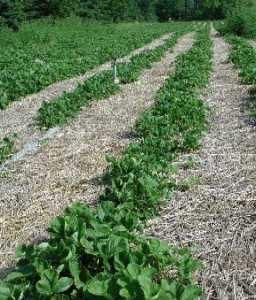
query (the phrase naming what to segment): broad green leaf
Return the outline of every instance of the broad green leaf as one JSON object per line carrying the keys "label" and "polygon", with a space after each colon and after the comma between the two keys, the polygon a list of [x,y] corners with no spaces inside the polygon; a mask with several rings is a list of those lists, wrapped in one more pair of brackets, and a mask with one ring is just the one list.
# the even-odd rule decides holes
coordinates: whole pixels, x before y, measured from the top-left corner
{"label": "broad green leaf", "polygon": [[101,281],[96,279],[92,279],[88,284],[87,286],[87,290],[88,290],[90,294],[97,296],[107,296],[108,293],[109,283],[107,280]]}
{"label": "broad green leaf", "polygon": [[62,277],[62,279],[61,277],[55,285],[54,288],[54,292],[57,293],[62,293],[68,290],[73,284],[73,280],[70,278],[66,277]]}
{"label": "broad green leaf", "polygon": [[140,267],[136,264],[129,264],[127,268],[127,270],[130,275],[132,279],[136,280],[140,273]]}
{"label": "broad green leaf", "polygon": [[185,287],[185,289],[181,296],[181,300],[192,300],[197,299],[201,296],[202,292],[202,291],[199,287],[193,286],[189,286],[191,287]]}
{"label": "broad green leaf", "polygon": [[0,300],[9,300],[11,296],[11,291],[9,287],[3,283],[0,283]]}
{"label": "broad green leaf", "polygon": [[7,281],[13,281],[15,280],[24,278],[24,274],[20,272],[13,272],[8,275],[7,276],[5,279]]}

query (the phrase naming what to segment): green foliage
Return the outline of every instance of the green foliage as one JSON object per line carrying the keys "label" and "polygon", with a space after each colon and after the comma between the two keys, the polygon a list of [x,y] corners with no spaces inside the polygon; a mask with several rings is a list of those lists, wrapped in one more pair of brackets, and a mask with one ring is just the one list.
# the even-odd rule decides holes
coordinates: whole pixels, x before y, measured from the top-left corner
{"label": "green foliage", "polygon": [[83,107],[93,100],[99,100],[107,97],[115,93],[119,90],[119,86],[113,83],[112,75],[111,71],[107,71],[100,74],[101,75],[96,75],[89,79],[83,84],[79,85],[74,92],[68,93],[64,93],[64,95],[50,102],[44,102],[38,112],[37,122],[40,128],[48,129],[52,127],[66,123],[70,118],[74,118],[80,111]]}
{"label": "green foliage", "polygon": [[[15,272],[8,275],[0,285],[0,296],[2,300],[19,299],[119,299],[161,300],[166,299],[195,299],[201,294],[200,289],[192,284],[192,274],[198,267],[198,262],[194,261],[188,251],[171,248],[166,244],[154,239],[149,239],[130,232],[122,223],[124,212],[130,212],[123,206],[113,207],[113,203],[105,203],[95,210],[81,204],[76,204],[66,210],[64,216],[56,218],[52,223],[49,229],[50,235],[49,241],[35,246],[22,246],[17,251],[19,265]],[[166,275],[172,269],[172,275]],[[114,212],[113,216],[108,212]]]}
{"label": "green foliage", "polygon": [[228,14],[227,18],[223,24],[219,24],[217,29],[223,34],[235,34],[239,36],[252,37],[256,37],[256,3],[251,3],[247,1],[242,2],[244,3],[238,3],[234,8],[230,9],[230,13]]}
{"label": "green foliage", "polygon": [[75,14],[87,19],[114,21],[114,22],[127,20],[134,20],[138,19],[143,20],[152,20],[154,17],[154,1],[150,0],[86,0],[25,0],[24,3],[25,8],[28,18],[42,17],[46,16],[63,17]]}
{"label": "green foliage", "polygon": [[225,17],[227,12],[229,11],[229,7],[233,7],[237,0],[228,0],[230,1],[222,0],[207,0],[203,1],[199,0],[157,0],[156,3],[156,13],[160,21],[168,21],[169,18],[176,19],[220,19]]}
{"label": "green foliage", "polygon": [[199,147],[199,142],[203,132],[206,128],[205,124],[206,120],[206,110],[201,100],[198,99],[197,89],[204,87],[207,84],[211,68],[210,60],[212,55],[211,46],[211,41],[205,33],[200,35],[192,50],[178,58],[175,75],[169,78],[162,89],[158,93],[155,107],[145,113],[137,125],[137,131],[141,138],[141,142],[137,144],[132,144],[125,150],[122,159],[111,158],[109,168],[104,178],[106,186],[105,194],[100,198],[103,200],[111,199],[117,203],[135,203],[138,215],[143,219],[153,214],[155,214],[162,202],[168,197],[169,193],[176,185],[169,179],[171,170],[170,161],[177,157],[179,153],[196,149]]}
{"label": "green foliage", "polygon": [[[256,50],[244,39],[240,37],[236,37],[232,36],[233,37],[227,37],[227,40],[233,45],[232,50],[230,56],[231,61],[234,63],[235,67],[239,70],[239,74],[244,84],[256,85]],[[248,108],[251,116],[255,121],[256,117],[256,105],[255,88],[251,88],[250,95],[248,102]]]}
{"label": "green foliage", "polygon": [[14,144],[14,140],[15,136],[11,137],[6,137],[1,141],[0,142],[0,164],[1,164],[13,154],[15,150]]}
{"label": "green foliage", "polygon": [[17,0],[0,0],[0,17],[2,17],[6,25],[10,28],[15,32],[19,31],[20,27],[20,23],[24,20],[25,17],[23,9],[23,4],[21,1]]}
{"label": "green foliage", "polygon": [[133,56],[130,63],[124,63],[118,64],[117,69],[119,78],[122,84],[123,83],[129,83],[134,81],[138,79],[144,69],[150,68],[154,62],[156,62],[160,60],[167,50],[172,48],[176,43],[178,38],[182,35],[183,31],[181,30],[180,29],[179,33],[174,33],[174,34],[171,39],[168,40],[165,44],[154,49],[149,51],[145,51],[140,54]]}
{"label": "green foliage", "polygon": [[168,191],[173,185],[168,178],[171,170],[170,161],[181,152],[195,149],[205,127],[206,109],[198,97],[198,89],[206,85],[211,69],[211,42],[208,36],[208,30],[199,34],[198,39],[191,51],[179,57],[175,75],[170,77],[157,95],[155,106],[145,113],[137,124],[137,130],[141,137],[141,142],[129,146],[121,159],[111,158],[108,172],[105,177],[106,191],[98,208],[92,209],[83,204],[77,203],[66,209],[64,215],[55,219],[49,229],[50,239],[38,245],[21,247],[17,249],[18,263],[16,270],[8,275],[0,284],[0,298],[4,300],[19,299],[88,299],[167,300],[194,300],[200,297],[201,289],[193,283],[193,274],[199,268],[199,263],[193,259],[187,249],[175,249],[158,240],[142,237],[140,231],[143,227],[143,220],[153,213],[157,213],[157,208],[168,195]]}
{"label": "green foliage", "polygon": [[80,19],[70,18],[63,21],[57,21],[55,25],[50,24],[46,21],[35,22],[31,24],[24,26],[21,32],[14,35],[4,29],[0,34],[1,44],[0,59],[1,63],[0,74],[0,109],[4,109],[12,101],[18,100],[22,97],[39,91],[43,88],[59,80],[66,79],[85,72],[115,57],[121,57],[129,53],[130,51],[140,47],[167,32],[173,31],[189,25],[173,24],[152,24],[148,23],[134,24],[105,25],[95,24],[83,24]]}
{"label": "green foliage", "polygon": [[[70,119],[75,117],[83,107],[93,100],[98,100],[102,98],[106,98],[119,90],[119,86],[113,83],[113,80],[111,71],[107,71],[86,80],[84,84],[79,85],[75,91],[70,93],[66,93],[60,97],[50,102],[44,102],[39,110],[37,119],[39,127],[46,129],[59,125],[63,125]],[[119,73],[121,83],[128,83],[137,80],[143,69],[148,68],[152,65],[152,63],[160,59],[167,50],[175,44],[179,35],[181,35],[182,30],[179,34],[175,34],[170,40],[163,45],[153,50],[142,53],[133,57],[130,63],[118,64],[118,75]]]}
{"label": "green foliage", "polygon": [[227,37],[228,41],[233,45],[230,57],[231,60],[240,71],[240,75],[244,84],[255,84],[256,82],[256,53],[255,49],[251,46],[250,46],[248,42],[242,38],[237,37],[233,36],[234,37]]}

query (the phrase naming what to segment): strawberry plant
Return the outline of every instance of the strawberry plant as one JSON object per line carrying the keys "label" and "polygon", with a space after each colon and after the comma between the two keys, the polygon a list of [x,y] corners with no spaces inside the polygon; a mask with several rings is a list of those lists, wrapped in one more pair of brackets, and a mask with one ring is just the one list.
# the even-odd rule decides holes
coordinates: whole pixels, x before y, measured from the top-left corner
{"label": "strawberry plant", "polygon": [[[50,240],[35,246],[22,246],[18,250],[19,265],[15,272],[9,274],[0,284],[0,299],[114,299],[143,299],[148,300],[179,299],[193,299],[201,294],[200,289],[192,284],[192,273],[198,266],[198,262],[194,261],[188,251],[171,248],[166,244],[157,240],[143,237],[128,231],[115,215],[123,212],[121,206],[116,207],[113,215],[108,214],[108,203],[95,210],[81,204],[76,204],[66,210],[64,216],[56,218],[52,223],[49,229],[50,235]],[[172,273],[166,275],[171,269]]]}
{"label": "strawberry plant", "polygon": [[138,79],[138,78],[143,70],[151,67],[153,63],[159,61],[168,49],[171,49],[176,43],[179,37],[182,35],[183,31],[179,31],[178,33],[174,33],[174,34],[171,39],[168,40],[165,44],[154,49],[150,51],[145,51],[137,55],[133,56],[130,63],[124,63],[118,64],[118,72],[121,83],[125,83],[124,84],[132,82]]}
{"label": "strawberry plant", "polygon": [[169,78],[157,94],[155,106],[144,114],[137,124],[136,129],[141,138],[141,142],[137,144],[132,144],[125,150],[122,159],[111,158],[108,170],[104,178],[106,186],[105,194],[100,197],[103,200],[111,199],[117,203],[135,203],[136,211],[139,217],[143,219],[155,214],[162,202],[169,197],[170,191],[175,188],[175,183],[171,180],[170,174],[172,170],[169,163],[178,156],[181,152],[190,151],[198,148],[201,137],[206,128],[206,122],[207,110],[203,103],[198,96],[198,89],[207,85],[212,66],[211,62],[212,52],[212,43],[206,32],[200,34],[197,41],[189,52],[180,56],[177,60],[176,73]]}
{"label": "strawberry plant", "polygon": [[230,56],[231,61],[234,63],[235,67],[239,69],[240,71],[240,75],[244,84],[255,84],[256,82],[256,51],[245,39],[238,37],[233,36],[226,39],[233,45],[232,50]]}

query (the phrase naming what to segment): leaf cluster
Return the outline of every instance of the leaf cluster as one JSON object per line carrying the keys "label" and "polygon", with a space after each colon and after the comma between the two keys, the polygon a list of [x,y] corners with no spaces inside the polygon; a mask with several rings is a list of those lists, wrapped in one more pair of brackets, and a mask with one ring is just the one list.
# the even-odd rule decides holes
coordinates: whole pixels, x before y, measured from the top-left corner
{"label": "leaf cluster", "polygon": [[37,123],[41,128],[48,129],[52,127],[62,125],[66,123],[69,119],[73,118],[80,112],[83,107],[93,100],[98,100],[109,97],[115,93],[120,89],[118,85],[113,82],[112,77],[112,73],[109,71],[105,71],[98,75],[96,75],[85,81],[85,83],[78,86],[74,92],[64,93],[61,97],[54,100],[50,102],[44,102],[38,112]]}
{"label": "leaf cluster", "polygon": [[203,103],[199,98],[198,93],[199,89],[207,85],[212,66],[211,60],[212,54],[212,43],[206,33],[201,33],[192,50],[178,58],[175,75],[166,80],[165,85],[161,88],[156,97],[156,103],[154,107],[144,113],[138,122],[136,128],[140,138],[140,143],[130,144],[123,154],[122,159],[114,158],[110,158],[108,171],[105,175],[104,180],[106,187],[105,194],[101,196],[101,200],[110,199],[118,203],[134,203],[138,214],[142,220],[155,213],[164,200],[168,198],[171,190],[175,188],[175,182],[171,180],[170,174],[174,169],[169,163],[179,155],[184,152],[196,150],[199,147],[200,139],[206,128],[207,109]]}
{"label": "leaf cluster", "polygon": [[[244,84],[256,85],[256,51],[245,39],[238,37],[230,36],[226,39],[233,45],[232,50],[230,56],[230,60],[234,63],[235,67],[239,70],[239,74]],[[251,117],[255,120],[256,118],[256,106],[255,87],[251,91],[250,96],[248,102],[248,109],[250,112]]]}
{"label": "leaf cluster", "polygon": [[231,60],[234,64],[240,71],[240,75],[244,84],[255,84],[256,82],[256,52],[254,48],[244,39],[239,37],[233,36],[231,36],[226,39],[233,45],[230,57]]}
{"label": "leaf cluster", "polygon": [[[15,272],[10,273],[0,285],[0,296],[2,300],[17,299],[112,299],[142,299],[148,300],[193,299],[200,294],[200,289],[192,284],[192,272],[198,267],[198,263],[192,259],[188,251],[171,248],[166,244],[155,239],[140,237],[132,232],[133,224],[132,207],[125,205],[114,206],[113,202],[106,202],[96,209],[91,209],[82,204],[76,204],[66,209],[64,216],[56,218],[52,223],[49,229],[50,235],[49,241],[41,243],[37,246],[23,246],[17,249],[19,264]],[[167,275],[167,279],[162,278],[162,273],[172,270],[172,274]]]}

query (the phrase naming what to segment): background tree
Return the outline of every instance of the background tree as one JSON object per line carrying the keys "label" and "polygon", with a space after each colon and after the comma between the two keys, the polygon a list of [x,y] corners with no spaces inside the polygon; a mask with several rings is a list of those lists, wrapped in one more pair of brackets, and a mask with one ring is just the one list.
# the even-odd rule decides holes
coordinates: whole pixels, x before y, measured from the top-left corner
{"label": "background tree", "polygon": [[19,31],[21,22],[23,21],[25,17],[24,10],[23,2],[18,0],[0,0],[0,15],[3,19],[6,25],[10,28],[15,32]]}

